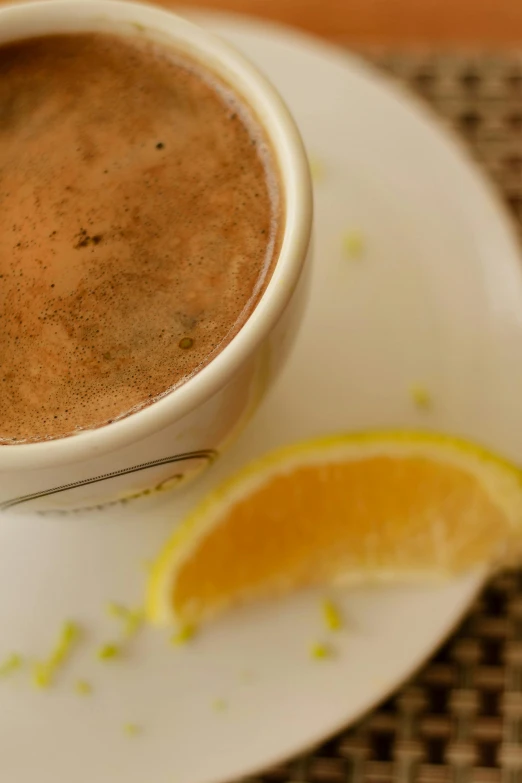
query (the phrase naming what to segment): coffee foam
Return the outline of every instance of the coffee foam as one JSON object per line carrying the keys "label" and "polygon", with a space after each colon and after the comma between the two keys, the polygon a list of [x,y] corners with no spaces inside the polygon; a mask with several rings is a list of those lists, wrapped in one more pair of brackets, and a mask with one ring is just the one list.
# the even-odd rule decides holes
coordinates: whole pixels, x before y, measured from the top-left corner
{"label": "coffee foam", "polygon": [[0,48],[0,310],[3,337],[0,347],[0,443],[7,444],[60,437],[118,419],[156,400],[190,378],[227,344],[250,314],[268,280],[280,244],[279,193],[272,154],[257,121],[231,90],[198,66],[148,41],[97,34],[35,38]]}

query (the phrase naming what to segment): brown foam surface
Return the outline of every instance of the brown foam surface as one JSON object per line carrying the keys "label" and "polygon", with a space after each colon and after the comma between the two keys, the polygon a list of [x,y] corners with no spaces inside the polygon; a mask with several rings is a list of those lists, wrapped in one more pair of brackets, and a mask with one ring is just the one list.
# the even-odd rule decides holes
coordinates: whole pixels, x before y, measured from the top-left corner
{"label": "brown foam surface", "polygon": [[227,343],[251,311],[268,276],[277,243],[277,188],[267,145],[253,117],[224,86],[167,50],[139,39],[87,34],[33,39],[0,48],[0,310],[2,333],[0,344],[0,444],[59,437],[81,428],[95,427],[145,406],[189,377]]}

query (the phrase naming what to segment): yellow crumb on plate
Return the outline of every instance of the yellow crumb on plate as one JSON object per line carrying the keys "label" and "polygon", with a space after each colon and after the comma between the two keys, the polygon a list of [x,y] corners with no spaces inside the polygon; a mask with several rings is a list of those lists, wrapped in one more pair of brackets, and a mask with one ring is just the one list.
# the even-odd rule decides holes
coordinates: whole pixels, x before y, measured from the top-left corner
{"label": "yellow crumb on plate", "polygon": [[342,627],[342,617],[336,605],[329,599],[325,599],[322,603],[322,611],[325,624],[328,630],[336,631]]}
{"label": "yellow crumb on plate", "polygon": [[218,698],[213,701],[212,706],[212,707],[215,712],[223,712],[227,710],[228,706],[228,704],[224,699]]}
{"label": "yellow crumb on plate", "polygon": [[0,677],[6,677],[10,675],[17,670],[20,669],[23,664],[23,660],[22,656],[17,653],[12,653],[3,660],[0,664]]}
{"label": "yellow crumb on plate", "polygon": [[413,402],[418,409],[425,410],[429,410],[432,406],[432,399],[431,395],[428,390],[424,387],[419,385],[415,385],[411,387],[410,392]]}
{"label": "yellow crumb on plate", "polygon": [[88,681],[82,680],[78,680],[75,684],[75,690],[77,694],[82,695],[90,695],[92,692],[92,687]]}
{"label": "yellow crumb on plate", "polygon": [[364,254],[365,248],[364,236],[360,231],[352,230],[347,232],[343,235],[342,242],[343,254],[347,257],[353,259],[359,258]]}

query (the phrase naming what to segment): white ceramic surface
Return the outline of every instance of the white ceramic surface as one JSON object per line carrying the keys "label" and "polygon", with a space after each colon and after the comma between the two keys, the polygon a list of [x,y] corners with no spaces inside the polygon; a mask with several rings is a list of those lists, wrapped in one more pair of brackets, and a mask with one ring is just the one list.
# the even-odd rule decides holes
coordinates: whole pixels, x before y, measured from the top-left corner
{"label": "white ceramic surface", "polygon": [[[226,457],[177,499],[186,510],[207,489],[250,458],[284,442],[325,432],[387,425],[437,428],[475,437],[522,462],[522,363],[518,362],[522,341],[522,284],[517,249],[509,224],[478,172],[424,110],[365,66],[334,49],[291,32],[230,17],[206,17],[208,24],[242,49],[272,77],[293,110],[311,153],[324,164],[324,180],[317,184],[317,234],[310,306],[292,359],[252,423]],[[154,553],[175,522],[166,494],[145,515],[139,500],[114,516],[58,519],[13,518],[0,525],[0,658],[14,649],[36,658],[48,651],[64,618],[74,617],[86,627],[85,639],[51,692],[32,690],[25,670],[0,684],[0,780],[16,783],[219,783],[260,769],[312,745],[363,714],[420,665],[458,621],[481,583],[477,576],[436,587],[378,588],[334,593],[346,617],[346,629],[329,638],[320,615],[321,590],[233,614],[207,630],[187,648],[173,648],[164,632],[149,631],[138,637],[120,662],[97,662],[94,649],[115,636],[115,622],[103,613],[107,600],[139,603],[145,578],[142,563]],[[363,233],[367,251],[359,261],[342,256],[341,235],[352,227]],[[409,393],[411,384],[424,384],[433,395],[433,411],[425,415],[414,408]],[[311,661],[309,644],[330,639],[338,654],[333,660]],[[77,696],[72,685],[80,677],[93,682],[92,697]],[[143,725],[143,734],[131,739],[122,730],[127,721]],[[214,710],[217,698],[226,701],[227,710]]]}

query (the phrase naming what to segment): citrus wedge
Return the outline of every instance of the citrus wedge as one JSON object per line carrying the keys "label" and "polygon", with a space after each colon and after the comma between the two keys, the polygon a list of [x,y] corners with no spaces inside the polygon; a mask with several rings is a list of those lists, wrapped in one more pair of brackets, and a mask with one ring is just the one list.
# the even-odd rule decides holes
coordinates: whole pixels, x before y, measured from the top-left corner
{"label": "citrus wedge", "polygon": [[277,450],[247,467],[207,497],[179,527],[158,558],[151,575],[148,593],[148,615],[154,622],[195,625],[238,602],[281,593],[300,586],[342,580],[353,582],[439,577],[498,562],[515,552],[522,529],[522,472],[499,457],[462,440],[430,434],[405,432],[384,432],[321,438]]}

